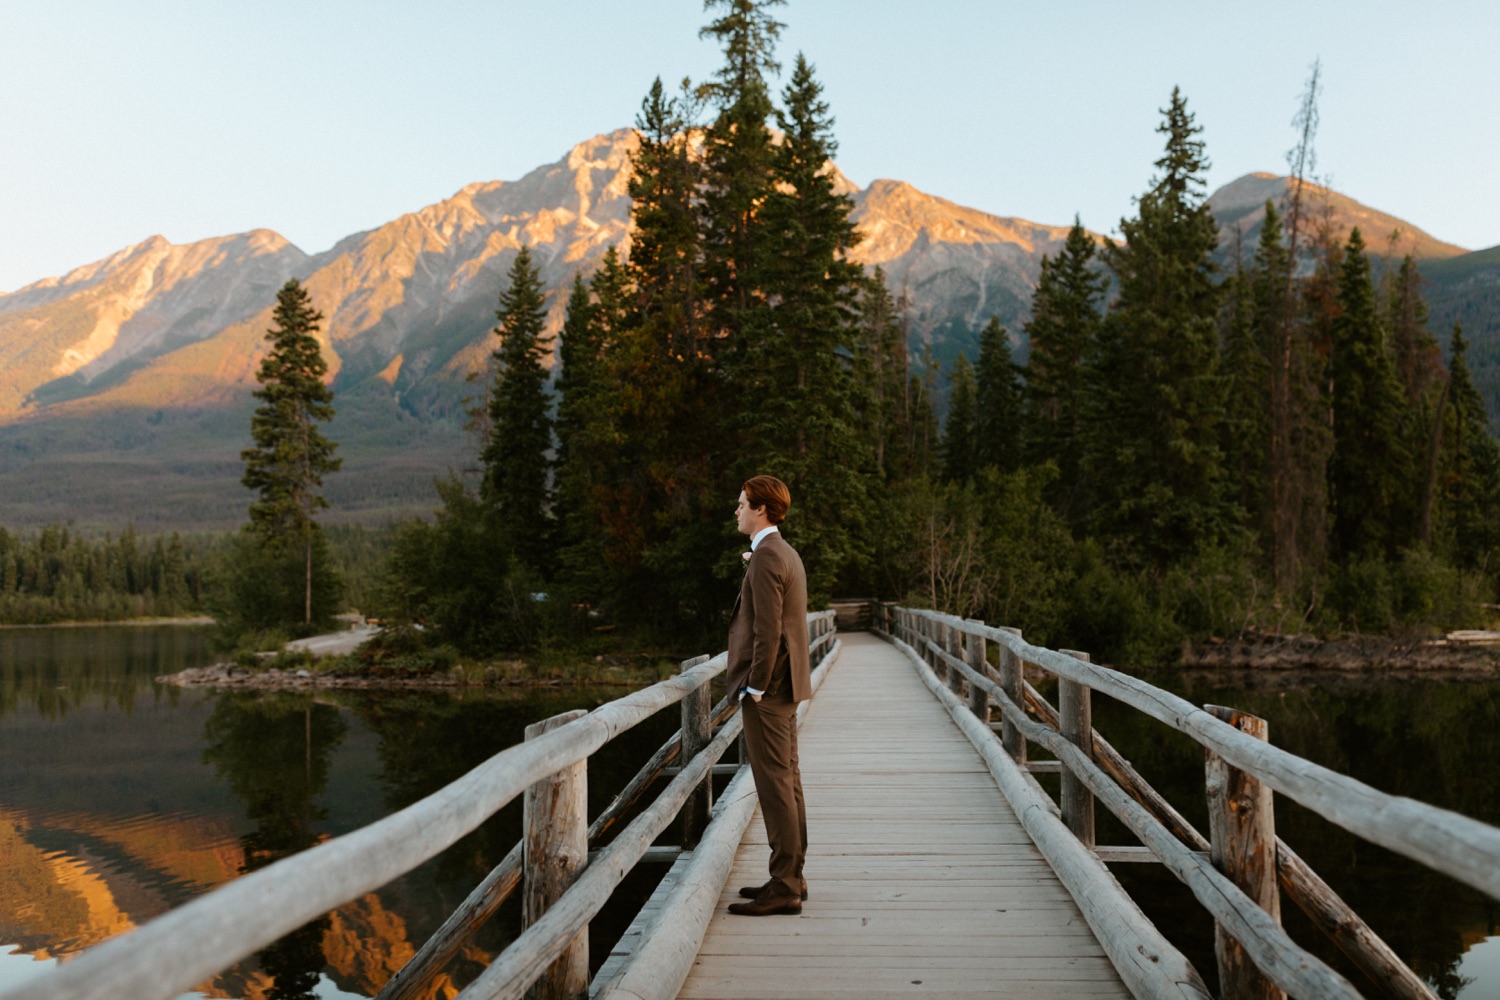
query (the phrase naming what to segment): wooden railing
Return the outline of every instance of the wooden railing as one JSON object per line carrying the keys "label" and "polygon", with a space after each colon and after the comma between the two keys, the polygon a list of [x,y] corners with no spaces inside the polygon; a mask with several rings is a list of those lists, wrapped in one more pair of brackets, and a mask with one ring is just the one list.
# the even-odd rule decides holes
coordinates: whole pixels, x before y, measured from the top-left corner
{"label": "wooden railing", "polygon": [[[1360,997],[1353,984],[1290,938],[1279,924],[1281,894],[1303,909],[1368,978],[1380,996],[1434,1000],[1429,987],[1275,834],[1272,799],[1279,792],[1346,830],[1500,898],[1500,829],[1458,814],[1381,791],[1268,744],[1264,721],[1232,709],[1195,705],[1129,675],[1090,663],[1086,653],[1033,646],[1023,640],[1020,631],[924,610],[882,604],[875,615],[877,631],[906,649],[921,666],[925,681],[972,740],[1004,748],[985,760],[1015,770],[1023,780],[1009,783],[1033,810],[1012,802],[1034,840],[1078,899],[1089,887],[1058,867],[1081,845],[1105,861],[1158,860],[1183,882],[1216,921],[1216,954],[1223,998]],[[1206,783],[1211,829],[1204,838],[1092,728],[1090,699],[1097,690],[1200,742],[1207,754]],[[1096,847],[1094,840],[1093,803],[1102,803],[1139,839],[1145,848]],[[1127,982],[1132,959],[1088,898],[1078,900]],[[1058,706],[1050,705],[1024,677],[1030,663],[1058,680]],[[1036,783],[1031,771],[1061,770],[1061,800],[1055,803]],[[1028,765],[1028,741],[1049,750],[1058,760]],[[1032,822],[1036,813],[1049,811],[1063,823]],[[1001,714],[998,726],[989,723],[992,705]],[[1189,995],[1202,984],[1177,984]]]}
{"label": "wooden railing", "polygon": [[[58,968],[1,994],[0,1000],[160,1000],[179,995],[310,921],[382,886],[442,852],[519,795],[526,794],[523,838],[380,994],[382,1000],[415,997],[517,888],[524,887],[523,931],[460,996],[464,1000],[519,999],[530,991],[540,1000],[579,996],[588,986],[587,926],[615,888],[638,862],[675,856],[681,848],[660,851],[649,846],[681,813],[683,846],[689,848],[710,824],[712,778],[717,763],[741,732],[737,701],[729,698],[710,708],[710,684],[727,667],[727,654],[685,660],[681,674],[587,712],[570,712],[528,727],[525,742],[505,750],[439,791],[371,825],[237,879],[130,932],[93,947]],[[681,702],[683,725],[590,825],[584,816],[586,762],[603,744],[664,708]],[[838,653],[832,611],[808,614],[810,658],[827,663]],[[657,777],[676,772],[652,803],[596,852],[590,852],[642,798]]]}

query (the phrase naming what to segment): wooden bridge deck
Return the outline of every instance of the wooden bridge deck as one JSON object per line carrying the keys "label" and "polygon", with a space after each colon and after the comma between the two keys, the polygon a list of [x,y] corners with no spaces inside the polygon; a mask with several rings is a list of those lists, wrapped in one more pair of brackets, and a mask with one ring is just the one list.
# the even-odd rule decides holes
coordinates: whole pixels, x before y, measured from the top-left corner
{"label": "wooden bridge deck", "polygon": [[680,997],[725,1000],[744,998],[1024,997],[1125,997],[1129,994],[1072,899],[1021,827],[970,743],[924,686],[903,654],[871,634],[845,633],[843,653],[806,714],[799,740],[809,817],[808,900],[800,916],[740,917],[725,912],[738,887],[764,881],[769,850],[758,811],[739,849],[731,876]]}

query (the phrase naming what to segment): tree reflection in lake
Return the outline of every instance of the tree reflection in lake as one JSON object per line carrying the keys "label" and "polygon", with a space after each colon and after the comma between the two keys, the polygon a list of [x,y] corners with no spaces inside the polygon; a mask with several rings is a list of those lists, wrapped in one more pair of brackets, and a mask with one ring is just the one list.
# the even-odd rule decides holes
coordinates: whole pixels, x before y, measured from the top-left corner
{"label": "tree reflection in lake", "polygon": [[[327,785],[331,756],[347,734],[347,726],[336,707],[316,704],[309,695],[233,695],[222,695],[205,725],[205,758],[240,799],[254,828],[239,838],[245,852],[240,874],[247,874],[314,845],[320,839],[314,825],[328,818],[328,810],[317,801]],[[263,971],[273,979],[270,1000],[311,1000],[326,964],[321,943],[330,920],[324,916],[310,922],[264,949],[258,957]]]}

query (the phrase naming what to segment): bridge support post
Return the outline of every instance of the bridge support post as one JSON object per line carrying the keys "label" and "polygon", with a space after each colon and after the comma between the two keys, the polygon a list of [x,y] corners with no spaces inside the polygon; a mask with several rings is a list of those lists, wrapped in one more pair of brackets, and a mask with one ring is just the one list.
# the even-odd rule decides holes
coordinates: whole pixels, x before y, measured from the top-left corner
{"label": "bridge support post", "polygon": [[[712,706],[710,685],[705,682],[681,701],[681,744],[680,765],[686,767],[692,760],[712,739]],[[681,845],[685,850],[695,847],[709,821],[712,804],[712,779],[710,774],[690,795],[682,809]],[[681,662],[682,673],[710,659],[706,654]]]}
{"label": "bridge support post", "polygon": [[[1280,901],[1277,880],[1273,790],[1254,777],[1228,764],[1211,750],[1204,751],[1212,860],[1215,866],[1280,924]],[[1216,956],[1221,985],[1221,996],[1229,1000],[1283,1000],[1287,996],[1251,962],[1243,946],[1220,927],[1216,926]],[[1265,720],[1231,708],[1209,705],[1204,710],[1260,741],[1268,741],[1268,726]]]}
{"label": "bridge support post", "polygon": [[[1059,732],[1079,749],[1090,759],[1094,759],[1091,707],[1091,688],[1059,676],[1058,681],[1059,715]],[[1095,847],[1094,797],[1080,779],[1065,766],[1061,773],[1061,810],[1063,818],[1070,831],[1090,851]],[[1089,663],[1089,653],[1073,650],[1058,651]]]}
{"label": "bridge support post", "polygon": [[922,615],[918,620],[919,633],[924,640],[921,645],[923,658],[939,679],[946,680],[945,666],[929,645],[941,647],[942,643],[941,625],[931,618]]}
{"label": "bridge support post", "polygon": [[[1024,673],[1022,661],[1005,645],[1001,644],[999,654],[1000,685],[1003,692],[1012,703],[1024,712],[1026,707],[1024,688]],[[1007,719],[1003,719],[1001,733],[1003,747],[1017,764],[1024,767],[1027,760],[1027,749],[1024,735]],[[1017,628],[1001,626],[1002,630],[1021,638],[1023,632]]]}
{"label": "bridge support post", "polygon": [[[983,635],[973,632],[966,634],[967,648],[966,662],[979,676],[985,676],[987,667],[986,640]],[[989,718],[988,698],[985,692],[978,684],[969,683],[968,706],[971,712],[982,722],[988,724]],[[972,624],[982,626],[984,621],[976,619],[968,619]]]}
{"label": "bridge support post", "polygon": [[[946,640],[945,648],[948,654],[957,660],[964,661],[966,656],[964,648],[965,635],[961,629],[955,626],[945,624]],[[944,667],[947,673],[948,686],[959,698],[964,696],[965,679],[960,671],[945,662]]]}
{"label": "bridge support post", "polygon": [[[587,864],[587,760],[564,768],[529,787],[524,794],[523,807],[525,837],[523,852],[523,926],[530,927],[558,900]],[[574,1000],[587,994],[589,979],[588,931],[586,925],[569,944],[561,956],[545,971],[528,992],[528,1000]],[[525,739],[532,740],[588,713],[580,708],[525,727]]]}

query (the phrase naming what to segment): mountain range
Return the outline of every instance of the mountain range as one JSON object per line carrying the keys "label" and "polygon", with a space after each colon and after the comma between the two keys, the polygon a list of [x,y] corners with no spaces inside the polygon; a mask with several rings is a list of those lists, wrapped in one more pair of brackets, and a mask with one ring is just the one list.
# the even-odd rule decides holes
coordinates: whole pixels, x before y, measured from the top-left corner
{"label": "mountain range", "polygon": [[[180,245],[155,236],[101,260],[0,297],[0,524],[13,526],[68,520],[88,527],[219,528],[241,522],[249,495],[239,484],[256,371],[277,290],[291,276],[303,281],[321,313],[338,414],[327,433],[339,443],[345,468],[326,482],[332,519],[373,523],[432,506],[432,478],[473,463],[478,444],[463,430],[468,398],[481,391],[470,377],[486,369],[498,295],[518,247],[530,245],[550,295],[549,328],[560,330],[567,288],[575,274],[590,272],[611,244],[628,250],[630,202],[627,187],[635,132],[626,128],[592,138],[515,182],[475,182],[446,199],[310,256],[273,231],[260,230]],[[994,315],[1017,335],[1024,323],[1043,255],[1056,254],[1069,228],[992,215],[927,194],[899,180],[877,180],[862,189],[838,173],[862,238],[853,255],[866,268],[882,267],[892,293],[905,304],[913,350],[929,349],[940,364],[974,348],[979,328]],[[1475,373],[1492,399],[1500,370],[1500,247],[1472,254],[1331,190],[1313,191],[1322,213],[1341,233],[1358,224],[1374,253],[1417,256],[1428,279],[1435,331],[1463,318],[1474,346]],[[1253,251],[1267,198],[1280,198],[1288,180],[1271,174],[1250,174],[1214,192],[1208,203],[1220,225],[1220,255]]]}

